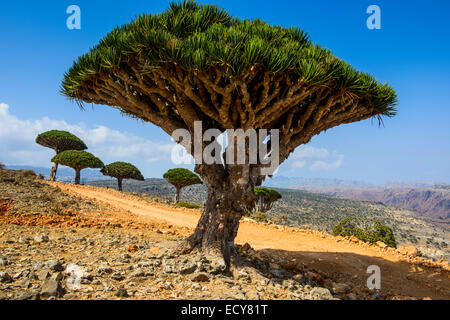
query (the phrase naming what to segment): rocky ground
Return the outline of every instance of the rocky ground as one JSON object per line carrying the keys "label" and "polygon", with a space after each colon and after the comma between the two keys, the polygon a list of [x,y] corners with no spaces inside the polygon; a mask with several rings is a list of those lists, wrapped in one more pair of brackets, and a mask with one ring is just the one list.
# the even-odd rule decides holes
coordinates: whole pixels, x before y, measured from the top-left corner
{"label": "rocky ground", "polygon": [[217,299],[337,299],[328,289],[316,285],[311,279],[285,270],[279,265],[255,256],[255,252],[248,245],[240,249],[242,256],[228,274],[222,274],[223,266],[199,254],[184,256],[173,256],[170,249],[182,238],[179,230],[172,230],[170,225],[139,222],[130,218],[131,213],[118,212],[107,206],[62,193],[59,189],[40,182],[37,176],[28,171],[17,171],[1,170],[0,178],[0,299]]}
{"label": "rocky ground", "polygon": [[[197,253],[180,256],[173,255],[171,250],[191,229],[143,219],[131,210],[115,209],[106,202],[93,201],[66,194],[56,187],[45,184],[31,173],[0,170],[0,299],[67,299],[72,300],[103,299],[134,299],[139,300],[156,299],[291,299],[295,300],[366,299],[409,299],[413,297],[383,294],[364,288],[364,281],[340,282],[338,276],[332,277],[333,265],[327,275],[312,267],[314,261],[300,260],[265,250],[255,251],[248,243],[237,247],[239,254],[228,273],[223,273],[224,266],[220,262]],[[48,197],[61,205],[47,209]],[[336,239],[336,241],[351,241],[351,239]]]}
{"label": "rocky ground", "polygon": [[340,299],[345,297],[315,284],[308,276],[289,272],[275,262],[270,262],[260,257],[248,246],[240,247],[242,258],[229,274],[221,274],[222,265],[199,254],[184,256],[173,256],[169,248],[174,244],[177,237],[173,235],[173,240],[168,240],[168,236],[161,233],[127,229],[59,228],[61,227],[3,225],[0,229],[0,299],[173,299]]}

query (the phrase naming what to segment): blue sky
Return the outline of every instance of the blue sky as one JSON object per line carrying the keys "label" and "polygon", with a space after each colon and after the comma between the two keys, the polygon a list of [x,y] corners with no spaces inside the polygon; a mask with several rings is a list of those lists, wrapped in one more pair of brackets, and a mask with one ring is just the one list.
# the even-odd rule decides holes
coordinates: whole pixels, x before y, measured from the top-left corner
{"label": "blue sky", "polygon": [[[388,82],[397,90],[400,102],[398,116],[385,120],[385,127],[379,128],[376,121],[368,120],[335,128],[314,138],[307,147],[300,148],[279,170],[279,175],[350,179],[378,183],[395,180],[450,182],[450,36],[449,1],[377,1],[373,0],[307,1],[217,1],[212,2],[228,10],[231,14],[240,18],[261,18],[269,23],[286,26],[298,26],[309,32],[312,40],[330,49],[338,56],[359,69],[373,74],[377,79]],[[119,160],[135,162],[147,177],[160,177],[164,171],[174,166],[170,161],[171,139],[157,127],[121,116],[117,110],[102,106],[87,107],[84,112],[60,95],[58,91],[63,74],[77,57],[86,51],[116,25],[126,23],[137,14],[147,12],[162,12],[168,5],[168,1],[60,1],[32,2],[0,1],[0,26],[2,41],[0,56],[0,161],[10,164],[49,166],[51,152],[34,144],[35,132],[56,128],[71,130],[85,139],[91,150],[106,162]],[[66,25],[66,7],[75,3],[81,8],[82,30],[67,30]],[[366,8],[373,3],[381,8],[381,30],[368,30]]]}

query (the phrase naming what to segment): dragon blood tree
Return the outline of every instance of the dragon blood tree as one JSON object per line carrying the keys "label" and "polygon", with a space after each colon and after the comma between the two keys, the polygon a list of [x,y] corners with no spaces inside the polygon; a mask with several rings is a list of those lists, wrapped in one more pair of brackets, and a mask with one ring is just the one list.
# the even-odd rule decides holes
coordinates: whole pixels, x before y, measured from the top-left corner
{"label": "dragon blood tree", "polygon": [[81,170],[88,168],[103,168],[104,166],[103,162],[98,158],[88,152],[76,150],[69,150],[61,152],[52,158],[52,162],[66,166],[70,167],[75,170],[76,174],[75,179],[75,184],[80,184],[80,176]]}
{"label": "dragon blood tree", "polygon": [[123,162],[115,162],[105,166],[101,171],[103,175],[112,177],[117,178],[118,182],[118,187],[119,191],[122,191],[122,181],[125,179],[132,179],[140,181],[144,181],[144,178],[140,171],[133,165],[129,163]]}
{"label": "dragon blood tree", "polygon": [[[39,134],[36,139],[36,143],[41,145],[52,149],[58,154],[63,151],[70,150],[84,150],[88,149],[84,142],[80,139],[74,135],[66,131],[51,130],[43,133]],[[51,172],[49,178],[50,181],[55,181],[58,165],[58,163],[54,163],[52,167]]]}
{"label": "dragon blood tree", "polygon": [[175,200],[176,204],[180,202],[180,192],[182,188],[192,185],[199,184],[203,184],[202,180],[194,173],[187,169],[181,168],[174,168],[176,169],[171,169],[166,172],[162,177],[166,180],[176,188]]}
{"label": "dragon blood tree", "polygon": [[253,190],[257,198],[258,207],[258,211],[261,212],[266,212],[271,209],[274,203],[278,200],[282,198],[282,197],[281,193],[276,190],[270,188],[264,187],[257,187]]}
{"label": "dragon blood tree", "polygon": [[[201,131],[197,137],[210,130],[223,134],[228,129],[256,130],[267,129],[270,134],[264,140],[272,156],[272,147],[279,143],[278,155],[280,164],[300,145],[308,143],[312,137],[333,127],[374,117],[391,116],[395,115],[396,93],[389,85],[377,82],[371,75],[357,71],[326,49],[312,43],[307,34],[298,28],[287,28],[269,25],[259,20],[241,20],[231,17],[227,12],[212,5],[200,5],[188,0],[182,3],[172,3],[164,13],[141,15],[129,23],[116,28],[87,53],[81,56],[65,75],[62,85],[62,93],[79,103],[93,103],[111,106],[132,117],[153,123],[170,135],[182,128],[196,138],[196,123],[201,122]],[[192,144],[185,144],[185,148],[196,160],[195,170],[202,178],[208,189],[208,196],[204,211],[194,232],[180,248],[180,252],[188,252],[197,247],[209,256],[226,258],[220,261],[228,263],[241,218],[255,202],[254,187],[261,185],[268,173],[262,157],[255,163],[247,161],[202,162],[195,153],[196,141]],[[234,159],[238,138],[227,141],[222,154],[224,159]],[[205,150],[217,141],[204,139],[200,146]],[[255,153],[247,148],[246,157]]]}

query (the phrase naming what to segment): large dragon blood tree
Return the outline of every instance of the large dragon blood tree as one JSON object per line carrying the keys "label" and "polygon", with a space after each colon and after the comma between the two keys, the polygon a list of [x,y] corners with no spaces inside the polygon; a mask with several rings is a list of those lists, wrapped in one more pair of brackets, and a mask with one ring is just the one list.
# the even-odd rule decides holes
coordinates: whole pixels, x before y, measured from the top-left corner
{"label": "large dragon blood tree", "polygon": [[[260,20],[241,20],[231,17],[227,12],[212,5],[201,5],[191,1],[173,4],[162,14],[142,14],[127,24],[116,28],[87,53],[79,58],[65,75],[62,85],[62,93],[79,103],[93,103],[111,106],[130,116],[153,123],[170,135],[177,129],[187,129],[194,137],[194,122],[201,121],[203,131],[211,128],[223,133],[228,129],[269,129],[271,138],[275,128],[279,130],[279,162],[283,162],[298,146],[308,143],[313,136],[333,127],[374,117],[391,116],[395,115],[396,95],[394,88],[376,81],[371,75],[356,70],[324,48],[312,43],[307,34],[300,29],[271,26]],[[245,164],[196,163],[195,171],[201,176],[208,189],[208,196],[204,211],[194,232],[181,247],[184,253],[198,247],[208,256],[223,257],[222,262],[229,263],[240,219],[255,203],[254,187],[261,185],[266,176],[260,171],[265,165],[259,159],[256,164],[246,160]],[[236,151],[233,140],[226,145],[223,156]],[[194,155],[194,148],[187,147],[187,151]],[[202,141],[203,148],[213,142]],[[268,146],[274,145],[268,137]]]}
{"label": "large dragon blood tree", "polygon": [[[61,152],[69,150],[84,150],[88,149],[84,142],[79,138],[71,133],[66,131],[55,130],[51,130],[40,134],[36,137],[36,143],[41,145],[52,149],[58,154]],[[58,167],[58,163],[54,163],[51,170],[49,177],[49,181],[55,181]]]}

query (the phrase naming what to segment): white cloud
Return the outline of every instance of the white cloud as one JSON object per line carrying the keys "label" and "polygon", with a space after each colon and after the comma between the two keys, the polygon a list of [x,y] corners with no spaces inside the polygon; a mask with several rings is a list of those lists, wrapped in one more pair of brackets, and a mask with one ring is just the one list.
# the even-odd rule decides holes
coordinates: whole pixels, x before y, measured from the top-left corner
{"label": "white cloud", "polygon": [[302,146],[297,149],[296,149],[292,155],[293,160],[294,159],[323,159],[328,157],[329,156],[329,152],[327,149],[323,148],[318,148],[311,146]]}
{"label": "white cloud", "polygon": [[302,168],[306,166],[307,162],[305,161],[296,161],[292,163],[292,166],[295,168]]}
{"label": "white cloud", "polygon": [[160,161],[170,161],[170,153],[175,143],[169,140],[165,143],[151,141],[135,135],[113,129],[103,126],[98,126],[94,128],[89,128],[83,124],[70,124],[63,120],[57,120],[46,117],[36,120],[24,120],[20,119],[11,113],[9,105],[0,102],[0,161],[12,165],[16,164],[20,165],[41,166],[49,167],[51,165],[50,160],[54,153],[52,150],[40,146],[35,143],[35,139],[38,134],[52,129],[69,131],[81,138],[89,146],[89,151],[99,157],[106,163],[117,161],[141,162],[144,158],[148,164]]}
{"label": "white cloud", "polygon": [[306,146],[302,146],[296,149],[290,156],[286,162],[283,166],[289,171],[293,172],[298,169],[306,168],[311,171],[329,171],[338,169],[343,163],[344,159],[344,155],[331,152],[325,148],[320,148],[308,145]]}
{"label": "white cloud", "polygon": [[341,166],[343,162],[344,158],[344,155],[339,155],[337,160],[334,161],[330,163],[320,160],[315,161],[309,168],[310,170],[315,171],[324,171],[335,170]]}

